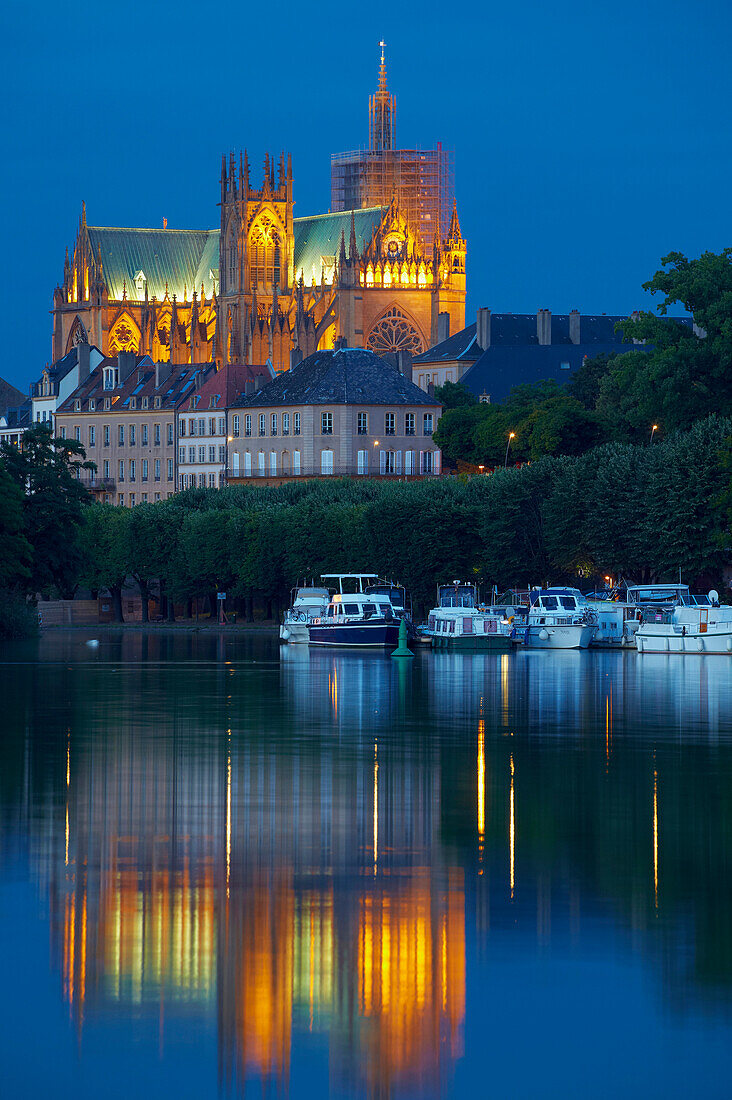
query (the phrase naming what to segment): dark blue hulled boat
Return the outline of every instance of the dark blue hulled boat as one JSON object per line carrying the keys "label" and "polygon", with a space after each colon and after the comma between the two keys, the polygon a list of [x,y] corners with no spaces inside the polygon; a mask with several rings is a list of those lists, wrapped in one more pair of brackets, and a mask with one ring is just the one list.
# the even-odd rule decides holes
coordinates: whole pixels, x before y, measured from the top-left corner
{"label": "dark blue hulled boat", "polygon": [[394,648],[398,645],[399,621],[395,614],[389,597],[379,594],[368,594],[359,592],[351,594],[337,593],[328,605],[324,616],[315,619],[309,626],[311,645],[347,647]]}

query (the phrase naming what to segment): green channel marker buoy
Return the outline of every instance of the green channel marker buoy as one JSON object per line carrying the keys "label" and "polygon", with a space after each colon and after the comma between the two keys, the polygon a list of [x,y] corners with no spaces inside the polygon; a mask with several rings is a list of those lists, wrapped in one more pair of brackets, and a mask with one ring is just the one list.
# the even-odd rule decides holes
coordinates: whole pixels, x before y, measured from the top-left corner
{"label": "green channel marker buoy", "polygon": [[391,654],[392,657],[415,657],[407,645],[407,629],[405,620],[403,618],[400,622],[398,643],[398,647]]}

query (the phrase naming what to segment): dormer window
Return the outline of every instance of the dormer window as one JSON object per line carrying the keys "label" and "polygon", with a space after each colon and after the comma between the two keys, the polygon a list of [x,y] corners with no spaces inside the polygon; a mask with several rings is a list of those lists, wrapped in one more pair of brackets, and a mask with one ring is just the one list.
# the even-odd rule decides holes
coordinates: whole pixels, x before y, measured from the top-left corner
{"label": "dormer window", "polygon": [[143,396],[141,400],[141,405],[142,409],[148,409],[149,401],[148,397],[147,396]]}
{"label": "dormer window", "polygon": [[161,400],[160,396],[155,396],[154,399],[154,408],[159,409],[161,406]]}
{"label": "dormer window", "polygon": [[106,367],[104,370],[104,390],[110,390],[114,389],[117,383],[118,375],[117,369],[112,367]]}
{"label": "dormer window", "polygon": [[129,407],[132,411],[136,409],[136,398],[134,397],[130,397],[129,402]]}
{"label": "dormer window", "polygon": [[111,400],[108,396],[104,400],[104,407],[105,411],[109,411],[111,407]]}
{"label": "dormer window", "polygon": [[[80,399],[76,399],[74,403],[74,410],[76,411],[80,411],[81,409],[81,401]],[[45,413],[44,415],[44,420],[45,418]]]}
{"label": "dormer window", "polygon": [[143,271],[139,270],[134,277],[134,281],[138,298],[144,297],[145,287],[147,280]]}
{"label": "dormer window", "polygon": [[90,398],[88,404],[88,408],[90,412],[94,412],[96,409],[96,403],[94,398]]}

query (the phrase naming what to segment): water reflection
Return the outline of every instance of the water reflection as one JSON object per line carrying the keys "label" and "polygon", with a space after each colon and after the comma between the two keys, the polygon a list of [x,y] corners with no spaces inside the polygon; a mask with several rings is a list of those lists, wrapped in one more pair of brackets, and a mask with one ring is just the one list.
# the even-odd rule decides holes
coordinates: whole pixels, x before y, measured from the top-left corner
{"label": "water reflection", "polygon": [[49,899],[54,967],[79,1034],[93,1015],[141,1013],[159,1030],[162,1058],[166,1026],[216,1019],[219,1087],[236,1092],[252,1080],[307,1092],[307,1081],[293,1081],[293,1055],[322,1039],[326,1046],[330,1090],[378,1096],[447,1091],[466,1055],[465,1035],[471,1019],[470,974],[488,965],[490,940],[509,931],[527,950],[595,936],[599,921],[620,931],[655,974],[668,1004],[696,1000],[720,1007],[732,984],[728,833],[732,693],[727,659],[605,653],[421,654],[409,665],[372,655],[282,650],[266,640],[157,635],[108,636],[91,655],[78,634],[42,638],[38,652],[14,651],[19,663],[0,666],[1,686],[10,702],[8,735],[0,748],[0,837],[24,850],[30,874]]}

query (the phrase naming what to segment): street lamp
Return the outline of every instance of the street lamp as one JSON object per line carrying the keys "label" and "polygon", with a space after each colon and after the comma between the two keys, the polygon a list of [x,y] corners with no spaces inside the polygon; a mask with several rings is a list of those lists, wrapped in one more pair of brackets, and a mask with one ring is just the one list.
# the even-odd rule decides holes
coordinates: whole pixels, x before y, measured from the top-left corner
{"label": "street lamp", "polygon": [[653,437],[655,432],[658,428],[658,424],[653,424],[652,427],[650,437],[650,441],[648,442],[652,443],[653,441]]}
{"label": "street lamp", "polygon": [[511,440],[515,437],[515,432],[510,432],[508,436],[505,459],[504,462],[504,468],[506,468]]}
{"label": "street lamp", "polygon": [[484,469],[484,465],[479,465],[479,471],[482,476]]}

